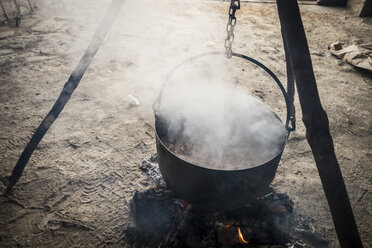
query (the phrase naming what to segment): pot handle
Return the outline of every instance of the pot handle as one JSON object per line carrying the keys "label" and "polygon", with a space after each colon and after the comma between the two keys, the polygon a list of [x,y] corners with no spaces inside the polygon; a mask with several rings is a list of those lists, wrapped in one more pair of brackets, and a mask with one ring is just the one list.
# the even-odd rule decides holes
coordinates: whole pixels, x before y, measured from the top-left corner
{"label": "pot handle", "polygon": [[[258,66],[264,70],[272,77],[279,87],[284,97],[287,111],[285,127],[288,132],[288,136],[290,132],[294,131],[296,126],[295,123],[295,117],[291,115],[289,97],[282,84],[275,74],[273,72],[260,62],[248,56],[241,54],[232,52],[232,56],[244,59]],[[177,65],[168,75],[164,82],[162,86],[158,97],[155,101],[153,107],[156,113],[156,106],[160,105],[161,97],[163,93],[166,84],[169,80],[173,73],[175,71],[180,67],[185,64],[196,59],[206,56],[211,55],[215,55],[224,54],[224,52],[220,52],[214,51],[215,52],[210,52],[201,54],[190,58]]]}
{"label": "pot handle", "polygon": [[295,130],[296,127],[295,122],[295,116],[291,116],[290,105],[288,93],[285,90],[282,84],[275,74],[273,72],[260,62],[248,56],[241,54],[232,52],[232,56],[241,58],[246,60],[255,64],[264,70],[272,77],[279,87],[282,93],[286,103],[287,112],[286,119],[285,127],[288,132],[289,133]]}

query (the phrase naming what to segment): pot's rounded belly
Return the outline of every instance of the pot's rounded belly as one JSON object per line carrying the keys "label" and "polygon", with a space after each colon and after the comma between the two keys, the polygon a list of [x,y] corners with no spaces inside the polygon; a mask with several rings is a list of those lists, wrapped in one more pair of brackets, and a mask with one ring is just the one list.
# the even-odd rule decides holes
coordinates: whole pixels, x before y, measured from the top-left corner
{"label": "pot's rounded belly", "polygon": [[253,168],[238,170],[217,170],[194,165],[178,157],[167,149],[161,139],[163,133],[156,120],[156,141],[159,165],[162,176],[167,184],[175,193],[180,198],[191,204],[204,208],[218,210],[222,210],[235,209],[243,206],[266,194],[269,190],[269,186],[274,178],[282,153],[282,151],[274,158],[265,164],[257,166]]}

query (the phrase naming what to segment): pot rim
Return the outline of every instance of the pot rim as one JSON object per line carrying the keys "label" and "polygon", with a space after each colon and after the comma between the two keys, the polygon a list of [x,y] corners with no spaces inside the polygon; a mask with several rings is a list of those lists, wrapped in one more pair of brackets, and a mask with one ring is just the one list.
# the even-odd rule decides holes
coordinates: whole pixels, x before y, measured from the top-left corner
{"label": "pot rim", "polygon": [[[158,134],[157,127],[157,119],[158,119],[156,111],[155,112],[155,130],[156,138],[160,143],[167,151],[178,159],[186,163],[202,169],[206,169],[211,170],[218,172],[218,171],[223,172],[235,172],[248,170],[257,168],[258,167],[263,166],[272,161],[282,154],[285,148],[288,138],[290,132],[287,129],[287,134],[285,137],[285,139],[281,148],[274,157],[263,163],[258,165],[252,166],[248,168],[228,169],[218,169],[210,167],[204,166],[202,166],[198,163],[194,163],[185,159],[182,158],[173,152],[165,145],[161,139]],[[275,117],[279,119],[283,126],[285,127],[285,126],[282,121],[276,114],[276,113],[272,111]]]}

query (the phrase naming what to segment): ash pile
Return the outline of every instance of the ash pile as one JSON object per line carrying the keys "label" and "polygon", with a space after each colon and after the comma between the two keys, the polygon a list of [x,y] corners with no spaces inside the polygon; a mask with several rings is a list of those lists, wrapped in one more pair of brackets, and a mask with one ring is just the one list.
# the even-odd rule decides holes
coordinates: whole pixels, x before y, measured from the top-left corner
{"label": "ash pile", "polygon": [[155,154],[149,159],[142,162],[140,168],[146,175],[143,185],[147,186],[147,190],[135,192],[131,202],[131,214],[133,222],[125,232],[125,240],[133,247],[199,247],[224,248],[237,247],[282,248],[289,247],[294,248],[309,247],[318,248],[327,247],[328,242],[320,237],[313,226],[313,220],[294,211],[292,201],[286,194],[278,193],[272,187],[270,193],[239,209],[217,212],[199,208],[177,198],[162,179]]}

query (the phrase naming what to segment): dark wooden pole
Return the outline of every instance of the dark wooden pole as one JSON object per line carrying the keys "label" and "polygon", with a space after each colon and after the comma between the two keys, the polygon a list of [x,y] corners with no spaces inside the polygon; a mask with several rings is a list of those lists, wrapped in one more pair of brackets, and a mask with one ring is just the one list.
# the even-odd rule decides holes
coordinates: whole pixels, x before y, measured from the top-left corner
{"label": "dark wooden pole", "polygon": [[9,20],[9,18],[3,5],[1,1],[1,0],[0,1],[0,5],[6,18],[6,20]]}
{"label": "dark wooden pole", "polygon": [[277,0],[277,6],[283,34],[295,79],[300,102],[303,115],[302,120],[306,127],[306,136],[314,157],[319,174],[332,216],[338,238],[342,248],[359,248],[363,247],[351,207],[342,175],[334,150],[333,141],[329,129],[328,117],[321,104],[318,92],[305,33],[302,22],[297,0]]}
{"label": "dark wooden pole", "polygon": [[16,164],[9,179],[8,186],[5,195],[11,193],[12,188],[18,181],[21,176],[26,165],[37,146],[53,123],[58,117],[71,97],[73,93],[78,86],[83,76],[97,52],[103,41],[109,29],[114,21],[125,1],[126,0],[112,0],[112,1],[102,20],[93,36],[87,49],[76,67],[65,84],[58,98],[50,111],[41,123],[26,146]]}

